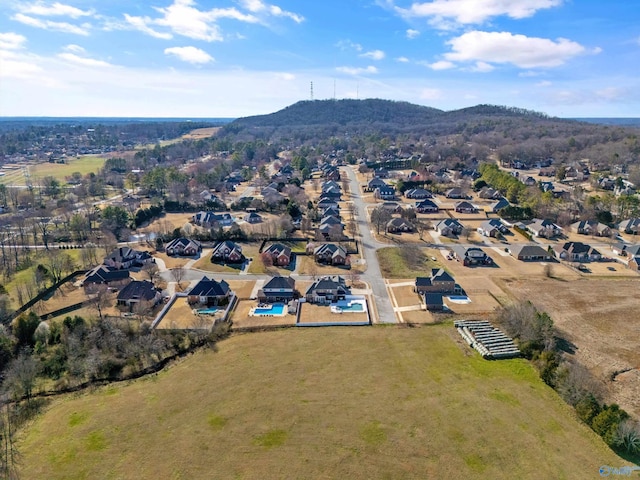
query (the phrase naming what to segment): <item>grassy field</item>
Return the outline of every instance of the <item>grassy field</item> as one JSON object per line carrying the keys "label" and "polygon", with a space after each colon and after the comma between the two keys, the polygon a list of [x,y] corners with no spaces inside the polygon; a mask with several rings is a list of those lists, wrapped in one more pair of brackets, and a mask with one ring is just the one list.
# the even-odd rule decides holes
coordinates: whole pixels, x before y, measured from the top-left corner
{"label": "grassy field", "polygon": [[590,429],[576,420],[573,413],[524,360],[486,361],[468,349],[449,325],[405,329],[385,327],[296,329],[235,336],[219,344],[217,350],[200,351],[160,374],[124,385],[114,385],[89,393],[56,399],[23,433],[20,441],[22,477],[55,479],[226,478],[258,479],[279,478],[478,478],[597,478],[600,465],[626,466]]}
{"label": "grassy field", "polygon": [[[415,255],[411,255],[412,265],[408,264],[407,259],[403,256],[402,247],[386,247],[376,251],[378,258],[382,275],[384,278],[397,279],[403,279],[414,278],[418,276],[429,276],[432,268],[441,268],[443,265],[437,261],[433,261],[429,256],[423,254],[418,250],[414,251]],[[418,256],[422,254],[422,258]]]}
{"label": "grassy field", "polygon": [[[93,172],[96,172],[105,164],[106,158],[94,155],[85,155],[78,158],[73,157],[69,158],[65,164],[50,163],[46,162],[28,166],[28,170],[31,177],[32,183],[36,184],[38,179],[48,176],[52,176],[63,183],[66,181],[66,177],[70,176],[75,172],[79,172],[83,175]],[[14,185],[23,186],[26,184],[23,172],[21,168],[7,171],[6,175],[0,177],[0,182],[9,185]]]}

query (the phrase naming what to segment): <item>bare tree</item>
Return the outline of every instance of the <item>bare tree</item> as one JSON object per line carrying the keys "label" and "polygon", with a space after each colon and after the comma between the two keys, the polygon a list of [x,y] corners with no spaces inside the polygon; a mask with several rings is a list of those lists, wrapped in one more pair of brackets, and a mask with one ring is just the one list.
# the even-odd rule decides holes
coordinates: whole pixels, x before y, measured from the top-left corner
{"label": "bare tree", "polygon": [[5,379],[3,385],[11,394],[16,401],[25,398],[29,401],[32,395],[40,369],[40,363],[31,353],[30,349],[23,349],[16,359],[9,366],[5,374]]}
{"label": "bare tree", "polygon": [[155,282],[159,276],[159,268],[156,263],[148,262],[141,269],[148,278],[150,282],[155,283]]}
{"label": "bare tree", "polygon": [[186,268],[182,267],[171,268],[171,274],[174,280],[177,284],[180,289],[180,285],[185,276],[186,272]]}
{"label": "bare tree", "polygon": [[19,454],[16,444],[16,426],[14,425],[13,414],[11,410],[9,402],[3,400],[0,404],[0,478],[9,480],[18,479],[17,464],[18,464]]}
{"label": "bare tree", "polygon": [[385,224],[391,220],[392,216],[388,211],[380,206],[372,210],[371,215],[371,221],[376,227],[377,234],[380,234],[380,230]]}
{"label": "bare tree", "polygon": [[318,267],[314,259],[309,265],[308,269],[308,273],[311,277],[313,281],[317,280],[319,273]]}
{"label": "bare tree", "polygon": [[113,296],[106,285],[101,284],[96,286],[96,288],[90,299],[90,304],[98,313],[100,320],[104,320],[103,313],[105,309],[112,305],[113,301]]}

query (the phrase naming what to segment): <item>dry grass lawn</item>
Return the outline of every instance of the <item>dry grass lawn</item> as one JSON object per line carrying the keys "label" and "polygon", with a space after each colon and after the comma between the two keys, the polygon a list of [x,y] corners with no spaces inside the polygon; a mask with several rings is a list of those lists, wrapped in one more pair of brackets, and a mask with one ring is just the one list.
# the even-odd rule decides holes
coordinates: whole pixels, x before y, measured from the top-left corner
{"label": "dry grass lawn", "polygon": [[214,316],[200,316],[193,313],[193,307],[189,305],[186,297],[178,297],[157,326],[156,329],[178,329],[205,328],[209,327],[213,324]]}
{"label": "dry grass lawn", "polygon": [[[170,256],[165,253],[156,252],[153,257],[157,257],[163,260],[168,270],[169,269],[183,267],[191,260],[195,257],[188,257]],[[199,261],[205,260],[209,260],[204,258]]]}
{"label": "dry grass lawn", "polygon": [[470,479],[597,478],[600,465],[622,466],[629,463],[613,454],[593,432],[583,425],[551,389],[542,383],[529,363],[521,359],[490,362],[482,359],[461,341],[450,325],[405,329],[388,327],[356,328],[292,329],[237,336],[218,344],[218,350],[202,350],[160,374],[125,384],[116,384],[88,393],[57,398],[21,435],[21,477],[54,479],[229,478],[258,479],[283,478],[461,478]]}
{"label": "dry grass lawn", "polygon": [[538,309],[548,312],[563,336],[576,345],[576,358],[590,369],[599,377],[606,381],[610,389],[609,394],[610,400],[618,403],[637,418],[640,417],[640,375],[630,375],[614,382],[610,381],[610,375],[616,371],[630,369],[637,372],[640,368],[640,321],[637,315],[638,279],[590,279],[584,278],[571,282],[549,279],[543,279],[533,282],[518,280],[505,281],[505,288],[518,298],[531,300]]}
{"label": "dry grass lawn", "polygon": [[329,306],[324,306],[308,303],[304,303],[300,305],[301,310],[299,325],[318,323],[325,323],[330,324],[336,322],[366,322],[369,320],[366,312],[348,312],[340,314],[331,313]]}

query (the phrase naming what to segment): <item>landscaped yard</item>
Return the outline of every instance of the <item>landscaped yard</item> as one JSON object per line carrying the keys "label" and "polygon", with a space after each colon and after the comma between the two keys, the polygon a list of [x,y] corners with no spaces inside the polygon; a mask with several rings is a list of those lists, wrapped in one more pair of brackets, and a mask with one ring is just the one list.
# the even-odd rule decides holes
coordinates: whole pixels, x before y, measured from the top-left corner
{"label": "landscaped yard", "polygon": [[460,478],[469,479],[598,478],[600,465],[622,466],[630,463],[614,455],[551,389],[541,382],[532,366],[524,360],[485,361],[465,344],[449,324],[410,329],[387,327],[292,329],[236,336],[219,343],[217,349],[204,349],[157,375],[88,392],[56,398],[21,434],[21,478],[74,478],[256,478]]}

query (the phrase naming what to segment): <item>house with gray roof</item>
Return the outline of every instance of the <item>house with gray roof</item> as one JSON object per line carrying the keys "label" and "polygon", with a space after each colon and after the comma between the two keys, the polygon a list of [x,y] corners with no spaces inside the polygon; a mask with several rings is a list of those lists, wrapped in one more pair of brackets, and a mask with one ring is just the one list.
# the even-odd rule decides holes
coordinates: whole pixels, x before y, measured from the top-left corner
{"label": "house with gray roof", "polygon": [[515,258],[522,261],[549,261],[553,260],[552,254],[538,245],[514,245],[509,248],[509,253]]}

